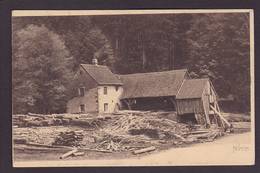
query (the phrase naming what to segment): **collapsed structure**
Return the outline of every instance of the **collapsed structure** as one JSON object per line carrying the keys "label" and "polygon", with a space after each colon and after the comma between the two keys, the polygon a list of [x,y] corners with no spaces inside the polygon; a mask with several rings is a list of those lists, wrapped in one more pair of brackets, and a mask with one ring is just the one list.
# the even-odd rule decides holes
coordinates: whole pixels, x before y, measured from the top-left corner
{"label": "collapsed structure", "polygon": [[229,123],[221,116],[217,100],[217,94],[212,84],[209,79],[191,79],[186,69],[159,72],[141,73],[122,75],[113,74],[107,66],[98,65],[96,59],[94,59],[92,64],[81,64],[75,79],[78,85],[78,95],[72,99],[67,103],[67,113],[78,113],[93,112],[101,114],[104,113],[113,113],[120,109],[145,110],[172,110],[176,111],[180,121],[188,121],[206,125],[215,124],[222,127],[229,126]]}

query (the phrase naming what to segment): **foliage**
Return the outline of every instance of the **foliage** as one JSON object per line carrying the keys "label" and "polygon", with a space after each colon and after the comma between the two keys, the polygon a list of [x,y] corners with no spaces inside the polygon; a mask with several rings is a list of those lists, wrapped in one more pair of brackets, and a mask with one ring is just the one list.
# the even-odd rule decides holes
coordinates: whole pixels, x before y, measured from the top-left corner
{"label": "foliage", "polygon": [[18,112],[25,112],[31,110],[36,112],[57,111],[64,110],[65,101],[72,96],[68,89],[76,85],[71,82],[67,82],[70,77],[71,69],[75,72],[80,63],[91,63],[93,56],[97,57],[100,63],[109,66],[113,72],[122,74],[142,72],[161,71],[172,69],[188,68],[192,78],[204,77],[210,77],[220,97],[226,97],[230,94],[234,96],[237,107],[241,111],[249,111],[250,80],[249,55],[249,15],[245,13],[219,13],[217,14],[171,14],[149,15],[127,15],[93,16],[49,17],[13,17],[13,87],[14,109]]}
{"label": "foliage", "polygon": [[120,73],[134,73],[139,72],[160,71],[174,68],[174,67],[179,67],[178,64],[181,64],[181,60],[182,56],[185,56],[181,48],[185,42],[185,40],[183,40],[184,34],[189,27],[190,16],[181,14],[177,15],[142,15],[120,16],[114,16],[92,17],[92,21],[101,28],[111,41],[115,53],[116,71]]}
{"label": "foliage", "polygon": [[113,52],[110,42],[107,38],[99,28],[92,24],[88,16],[75,16],[57,17],[27,17],[26,18],[20,17],[13,19],[13,30],[15,30],[23,28],[30,24],[34,24],[40,26],[43,24],[50,30],[58,34],[64,41],[64,43],[71,57],[73,57],[73,69],[76,71],[80,63],[91,63],[93,58],[94,54],[98,55],[99,63],[102,64],[108,65],[112,67],[114,65]]}
{"label": "foliage", "polygon": [[71,68],[71,59],[67,50],[60,36],[49,30],[44,26],[29,25],[25,28],[17,31],[13,34],[13,53],[13,104],[14,112],[26,112],[31,111],[44,113],[64,111],[65,107],[67,94],[72,73]]}
{"label": "foliage", "polygon": [[249,63],[250,57],[249,50],[249,21],[248,14],[217,14],[213,15],[207,14],[201,14],[194,19],[191,27],[187,34],[188,36],[188,42],[187,46],[189,49],[189,55],[186,61],[186,65],[194,77],[208,77],[212,80],[217,91],[220,96],[225,97],[231,94],[231,95],[235,96],[236,101],[239,102],[238,108],[244,108],[249,109],[250,83],[249,77],[250,75]]}

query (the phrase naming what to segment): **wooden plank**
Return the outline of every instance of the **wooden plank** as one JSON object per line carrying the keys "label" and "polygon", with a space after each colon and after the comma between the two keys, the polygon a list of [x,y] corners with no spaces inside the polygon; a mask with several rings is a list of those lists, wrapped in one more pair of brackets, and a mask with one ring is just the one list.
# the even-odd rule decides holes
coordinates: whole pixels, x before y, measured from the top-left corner
{"label": "wooden plank", "polygon": [[59,152],[64,151],[64,152],[68,151],[68,148],[53,148],[34,146],[29,146],[25,144],[15,144],[14,147],[15,150],[30,151],[39,151],[48,152],[52,153],[57,151]]}
{"label": "wooden plank", "polygon": [[72,154],[74,156],[84,156],[85,154],[85,152],[77,152]]}
{"label": "wooden plank", "polygon": [[79,150],[76,148],[66,153],[61,156],[60,155],[60,159],[63,159],[68,157],[77,152]]}
{"label": "wooden plank", "polygon": [[91,151],[99,152],[108,153],[112,153],[112,151],[108,150],[95,149],[85,148],[80,148],[80,150]]}
{"label": "wooden plank", "polygon": [[121,101],[125,102],[129,110],[131,110],[130,100],[129,102],[127,99],[124,99]]}
{"label": "wooden plank", "polygon": [[154,146],[150,146],[152,147],[145,148],[138,150],[136,150],[132,153],[136,154],[139,154],[147,152],[154,151],[156,148]]}
{"label": "wooden plank", "polygon": [[28,115],[32,117],[37,117],[38,118],[45,119],[45,115],[41,114],[30,113],[29,111]]}
{"label": "wooden plank", "polygon": [[218,112],[213,106],[209,106],[211,107],[211,110],[212,108],[214,112],[215,110],[215,112],[221,119],[222,120],[229,126],[227,127],[231,127],[231,124],[219,113],[221,112]]}
{"label": "wooden plank", "polygon": [[72,147],[66,146],[51,145],[42,144],[30,142],[27,142],[29,143],[25,143],[27,144],[25,145],[38,147],[53,148],[59,148],[72,149]]}
{"label": "wooden plank", "polygon": [[[209,111],[213,111],[214,117],[215,120],[219,127],[221,127],[225,128],[225,124],[224,123],[221,119],[221,118],[220,116],[218,120],[217,116],[215,112],[217,111],[212,110]],[[218,105],[216,100],[214,103],[214,105],[209,105],[215,108],[217,110],[218,110],[219,114],[220,112],[220,111],[217,107]],[[219,121],[220,119],[220,123],[219,125]]]}

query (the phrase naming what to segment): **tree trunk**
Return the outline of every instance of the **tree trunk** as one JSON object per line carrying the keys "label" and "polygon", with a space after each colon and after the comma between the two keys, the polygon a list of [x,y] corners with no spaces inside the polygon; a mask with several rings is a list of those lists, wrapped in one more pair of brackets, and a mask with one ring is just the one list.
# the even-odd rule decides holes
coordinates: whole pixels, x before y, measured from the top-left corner
{"label": "tree trunk", "polygon": [[169,70],[173,70],[174,68],[174,53],[175,55],[174,47],[175,47],[174,43],[174,39],[171,39],[169,42],[169,59],[168,57],[169,65]]}
{"label": "tree trunk", "polygon": [[144,71],[146,67],[146,57],[144,44],[142,44],[142,67]]}

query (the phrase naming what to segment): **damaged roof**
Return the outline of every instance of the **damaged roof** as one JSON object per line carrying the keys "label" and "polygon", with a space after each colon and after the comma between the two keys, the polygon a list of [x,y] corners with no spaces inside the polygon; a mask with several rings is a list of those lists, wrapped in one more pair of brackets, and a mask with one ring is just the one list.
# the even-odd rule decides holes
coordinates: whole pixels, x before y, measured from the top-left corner
{"label": "damaged roof", "polygon": [[118,79],[117,75],[113,74],[107,66],[100,65],[82,64],[81,63],[81,67],[96,81],[99,85],[122,85],[122,82]]}
{"label": "damaged roof", "polygon": [[201,98],[202,96],[203,91],[206,85],[209,80],[208,78],[203,78],[205,79],[192,79],[184,80],[184,81],[176,97],[176,99],[186,99],[197,98]]}
{"label": "damaged roof", "polygon": [[148,97],[169,96],[176,96],[181,85],[183,80],[184,80],[187,70],[185,69],[181,69],[183,70],[175,70],[159,72],[144,73],[140,73],[124,75],[119,75],[120,78],[123,83],[124,87],[124,91],[122,97],[120,98],[133,98]]}

